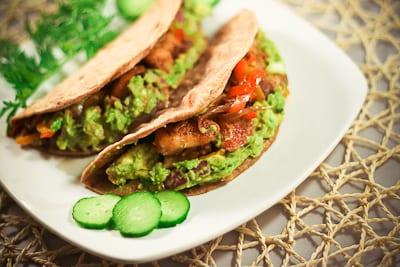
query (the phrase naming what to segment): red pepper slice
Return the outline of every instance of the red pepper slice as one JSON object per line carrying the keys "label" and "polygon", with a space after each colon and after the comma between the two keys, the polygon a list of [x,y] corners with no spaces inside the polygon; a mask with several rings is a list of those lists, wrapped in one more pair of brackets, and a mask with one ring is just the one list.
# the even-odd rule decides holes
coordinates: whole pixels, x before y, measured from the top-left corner
{"label": "red pepper slice", "polygon": [[40,138],[42,139],[46,138],[50,138],[54,136],[55,132],[43,132],[45,133],[40,133]]}
{"label": "red pepper slice", "polygon": [[247,120],[251,120],[256,118],[258,117],[258,113],[254,111],[249,111],[251,112],[248,112],[242,116],[243,118]]}
{"label": "red pepper slice", "polygon": [[16,143],[22,146],[26,146],[31,144],[38,140],[40,138],[38,133],[34,133],[32,134],[20,136],[16,138]]}
{"label": "red pepper slice", "polygon": [[[266,77],[266,73],[264,70],[257,68],[251,68],[250,65],[257,59],[253,53],[248,53],[246,57],[240,60],[236,65],[233,71],[234,76],[239,85],[234,86],[229,89],[227,94],[227,98],[235,98],[228,112],[228,113],[237,112],[245,108],[248,101],[253,101],[257,96],[255,89],[262,79]],[[254,112],[246,116],[250,119],[257,117],[257,113]]]}
{"label": "red pepper slice", "polygon": [[246,79],[248,65],[246,60],[245,59],[241,59],[236,65],[233,71],[234,76],[237,82],[240,83]]}
{"label": "red pepper slice", "polygon": [[266,72],[263,70],[258,68],[254,68],[250,73],[247,78],[247,81],[254,87],[259,84],[260,80],[266,77]]}
{"label": "red pepper slice", "polygon": [[256,99],[257,96],[254,90],[254,88],[250,94],[249,92],[249,100],[247,101],[254,101],[252,100]]}
{"label": "red pepper slice", "polygon": [[244,84],[243,84],[231,87],[228,92],[227,95],[228,98],[237,97],[235,96],[250,94],[252,93],[253,89],[252,89],[250,84],[246,83]]}
{"label": "red pepper slice", "polygon": [[40,123],[36,125],[36,129],[40,134],[40,138],[50,138],[54,136],[55,132],[55,131],[50,128],[50,127],[45,124],[41,123]]}
{"label": "red pepper slice", "polygon": [[235,97],[233,102],[232,103],[231,107],[229,108],[227,112],[230,113],[238,112],[239,111],[245,108],[246,105],[249,100],[250,96],[251,95],[245,94],[247,95],[239,95]]}

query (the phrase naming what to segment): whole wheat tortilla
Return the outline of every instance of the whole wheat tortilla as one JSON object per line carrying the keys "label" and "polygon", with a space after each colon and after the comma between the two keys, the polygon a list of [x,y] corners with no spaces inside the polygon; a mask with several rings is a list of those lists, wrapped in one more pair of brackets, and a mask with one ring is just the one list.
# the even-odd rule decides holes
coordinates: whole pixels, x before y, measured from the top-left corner
{"label": "whole wheat tortilla", "polygon": [[[110,145],[100,152],[97,156],[87,167],[83,172],[81,176],[81,182],[90,189],[98,193],[105,193],[110,192],[122,195],[125,195],[136,190],[137,184],[133,182],[121,187],[118,187],[108,181],[105,171],[108,165],[126,150],[128,146],[149,135],[169,123],[175,122],[187,119],[199,113],[221,94],[237,62],[246,55],[252,44],[258,31],[258,24],[255,16],[251,11],[243,10],[233,17],[214,35],[199,62],[188,74],[183,82],[177,90],[171,95],[169,108],[163,110],[151,121],[142,125],[134,132],[127,135],[119,141]],[[203,192],[205,187],[200,191],[195,191],[198,189],[194,189],[189,193]]]}
{"label": "whole wheat tortilla", "polygon": [[10,119],[10,130],[8,134],[12,137],[17,136],[20,127],[25,120],[37,115],[58,111],[77,103],[89,96],[101,90],[108,83],[131,69],[149,53],[151,49],[163,34],[168,30],[176,15],[181,5],[182,0],[157,0],[143,15],[114,40],[96,53],[96,55],[75,72],[60,83],[47,94],[22,111]]}

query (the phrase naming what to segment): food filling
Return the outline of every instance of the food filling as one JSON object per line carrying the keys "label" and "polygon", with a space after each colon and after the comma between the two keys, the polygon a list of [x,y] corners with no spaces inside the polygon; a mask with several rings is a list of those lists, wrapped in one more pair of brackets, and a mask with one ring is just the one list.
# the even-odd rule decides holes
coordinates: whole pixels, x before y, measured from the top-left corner
{"label": "food filling", "polygon": [[201,30],[201,20],[206,14],[192,6],[183,5],[170,28],[160,39],[147,56],[132,69],[115,80],[97,93],[76,104],[64,110],[43,115],[37,115],[32,119],[24,121],[24,128],[16,139],[17,144],[23,145],[42,146],[49,150],[89,152],[95,152],[100,150],[105,146],[116,141],[126,134],[132,128],[141,122],[148,120],[153,112],[163,107],[171,91],[176,88],[188,70],[192,68],[197,61],[206,44],[205,36]]}
{"label": "food filling", "polygon": [[106,173],[110,182],[118,186],[136,186],[138,190],[155,191],[166,189],[180,190],[220,180],[228,176],[248,158],[255,158],[261,154],[265,140],[273,138],[284,116],[285,98],[289,95],[288,83],[284,64],[275,46],[263,33],[259,32],[253,45],[245,57],[238,62],[222,95],[212,103],[200,114],[190,119],[167,125],[131,147],[106,169]]}

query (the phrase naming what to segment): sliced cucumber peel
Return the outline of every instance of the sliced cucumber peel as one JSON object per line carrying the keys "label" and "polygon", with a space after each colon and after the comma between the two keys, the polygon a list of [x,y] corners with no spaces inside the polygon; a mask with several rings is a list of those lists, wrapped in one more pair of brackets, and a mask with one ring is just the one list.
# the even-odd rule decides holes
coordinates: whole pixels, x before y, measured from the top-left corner
{"label": "sliced cucumber peel", "polygon": [[113,194],[103,194],[105,195],[100,195],[83,198],[77,201],[73,207],[72,216],[75,221],[80,225],[85,228],[92,229],[103,229],[109,227],[112,221],[112,211],[115,205],[121,198],[120,196]]}
{"label": "sliced cucumber peel", "polygon": [[160,201],[151,193],[147,192],[137,192],[123,197],[115,206],[113,210],[113,219],[116,229],[120,231],[123,236],[143,236],[148,234],[154,230],[158,225],[162,214]]}
{"label": "sliced cucumber peel", "polygon": [[184,221],[188,214],[190,207],[190,203],[186,195],[181,192],[177,191],[169,190],[164,190],[166,191],[161,191],[155,194],[155,197],[160,201],[161,205],[162,215],[158,227],[162,228],[167,227],[171,227],[176,225]]}

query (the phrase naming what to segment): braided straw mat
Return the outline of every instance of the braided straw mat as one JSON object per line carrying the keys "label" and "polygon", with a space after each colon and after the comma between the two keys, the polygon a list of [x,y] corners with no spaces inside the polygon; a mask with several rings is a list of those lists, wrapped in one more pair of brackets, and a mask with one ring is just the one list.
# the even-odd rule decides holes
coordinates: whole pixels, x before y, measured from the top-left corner
{"label": "braided straw mat", "polygon": [[[270,209],[231,232],[207,243],[170,258],[139,266],[400,266],[400,103],[400,1],[378,0],[279,0],[312,23],[338,44],[358,65],[369,81],[369,92],[360,114],[334,151],[309,177],[304,183]],[[20,209],[0,187],[0,266],[120,266],[86,253],[51,234]],[[52,0],[0,0],[0,38],[11,38],[20,42],[26,37],[23,24],[26,15],[34,22],[36,11],[43,11],[43,6],[50,10],[54,9]],[[309,190],[309,184],[318,184],[318,190]]]}

